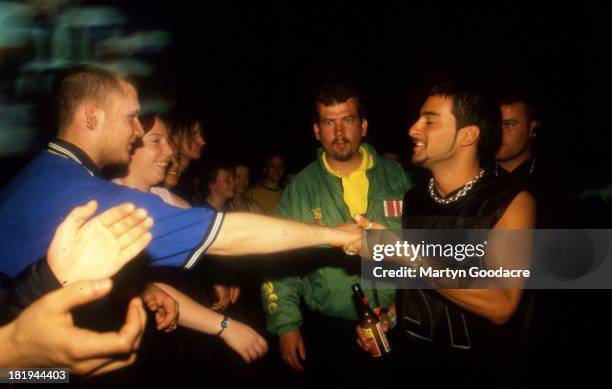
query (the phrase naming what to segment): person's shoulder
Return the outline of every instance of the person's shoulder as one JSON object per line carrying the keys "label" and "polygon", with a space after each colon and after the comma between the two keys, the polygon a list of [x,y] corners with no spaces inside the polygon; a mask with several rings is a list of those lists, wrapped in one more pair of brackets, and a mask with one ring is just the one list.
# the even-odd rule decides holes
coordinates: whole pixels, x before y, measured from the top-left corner
{"label": "person's shoulder", "polygon": [[69,160],[52,154],[45,150],[35,157],[22,168],[5,186],[2,191],[5,198],[11,194],[17,197],[21,196],[25,193],[30,193],[34,192],[38,195],[58,192],[67,190],[76,185],[80,185],[91,177],[83,167]]}
{"label": "person's shoulder", "polygon": [[535,198],[532,193],[526,190],[520,190],[514,197],[509,206],[509,208],[522,209],[535,209],[536,203]]}
{"label": "person's shoulder", "polygon": [[296,174],[295,178],[289,183],[288,187],[292,184],[296,185],[311,184],[313,179],[316,179],[316,175],[319,173],[320,169],[319,161],[315,160],[310,163],[304,168]]}
{"label": "person's shoulder", "polygon": [[404,203],[412,203],[415,201],[419,200],[419,201],[425,197],[427,197],[428,194],[425,188],[425,185],[419,184],[421,185],[415,185],[405,192],[403,199]]}
{"label": "person's shoulder", "polygon": [[312,160],[303,168],[296,174],[296,178],[299,176],[303,176],[305,175],[312,174],[315,172],[323,171],[324,169],[322,158],[322,154],[316,156],[316,158]]}
{"label": "person's shoulder", "polygon": [[520,195],[519,201],[522,202],[534,199],[529,186],[525,181],[518,181],[509,176],[495,176],[491,175],[486,178],[483,183],[483,190],[480,192],[485,196],[490,196],[495,199],[494,203],[502,203],[509,204],[516,199]]}
{"label": "person's shoulder", "polygon": [[27,176],[31,174],[34,174],[40,177],[51,176],[58,174],[58,170],[61,170],[63,174],[70,170],[77,173],[86,172],[83,167],[70,160],[56,155],[46,150],[43,150],[29,162],[24,167],[18,174],[16,177],[20,177]]}
{"label": "person's shoulder", "polygon": [[495,228],[516,229],[535,228],[536,216],[536,204],[534,196],[530,192],[522,190],[518,192],[512,199],[498,222],[496,223]]}
{"label": "person's shoulder", "polygon": [[378,156],[376,160],[377,164],[380,166],[392,171],[403,172],[405,172],[405,170],[399,162],[391,160],[386,159],[379,156]]}

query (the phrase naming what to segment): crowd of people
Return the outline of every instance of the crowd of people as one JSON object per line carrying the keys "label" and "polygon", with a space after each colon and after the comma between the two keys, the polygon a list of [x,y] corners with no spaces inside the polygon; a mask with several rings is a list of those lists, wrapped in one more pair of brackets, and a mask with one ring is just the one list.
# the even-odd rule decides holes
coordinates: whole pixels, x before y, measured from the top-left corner
{"label": "crowd of people", "polygon": [[[440,379],[476,383],[501,379],[495,386],[515,384],[529,372],[524,366],[538,302],[535,293],[520,289],[420,289],[364,288],[371,306],[391,317],[388,333],[394,352],[378,361],[369,356],[367,339],[358,325],[351,285],[361,282],[359,254],[363,230],[376,228],[525,230],[556,226],[557,201],[549,201],[534,146],[541,124],[536,104],[526,95],[506,94],[497,100],[470,86],[453,82],[436,85],[425,98],[418,118],[407,131],[413,144],[411,165],[428,172],[429,181],[420,184],[400,163],[384,157],[366,139],[370,128],[362,98],[352,85],[341,82],[322,84],[313,104],[313,133],[320,146],[314,161],[287,181],[284,156],[273,152],[262,162],[260,182],[251,183],[252,166],[239,162],[198,171],[193,162],[202,158],[206,132],[199,119],[176,112],[141,112],[137,88],[130,80],[96,66],[75,66],[59,78],[54,96],[57,137],[0,192],[1,296],[0,367],[67,367],[89,385],[101,375],[114,384],[140,382],[144,370],[152,383],[161,375],[188,387],[190,381],[229,372],[228,383],[259,379],[269,384],[299,382],[314,386],[322,379],[347,383],[390,382],[410,373],[414,382],[428,381],[441,365],[450,373]],[[209,261],[237,270],[241,277],[219,277]],[[228,349],[253,366],[249,372],[219,349]]]}

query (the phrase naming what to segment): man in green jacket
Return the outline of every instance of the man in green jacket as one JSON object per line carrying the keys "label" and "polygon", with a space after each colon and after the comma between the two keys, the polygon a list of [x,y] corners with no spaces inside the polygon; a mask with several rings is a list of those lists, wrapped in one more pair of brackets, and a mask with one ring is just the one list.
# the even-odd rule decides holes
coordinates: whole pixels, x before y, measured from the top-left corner
{"label": "man in green jacket", "polygon": [[[380,158],[373,147],[361,141],[367,133],[368,125],[360,98],[348,85],[325,85],[319,92],[315,102],[314,133],[322,146],[318,153],[318,158],[298,174],[286,189],[276,210],[279,217],[330,226],[351,222],[356,214],[364,214],[370,220],[378,222],[390,228],[401,228],[401,205],[404,193],[412,186],[409,177],[398,163]],[[326,366],[340,358],[345,364],[355,355],[354,328],[357,313],[352,298],[351,284],[360,283],[360,273],[339,267],[322,267],[303,275],[270,280],[262,285],[262,299],[266,316],[266,329],[279,336],[280,354],[284,361],[296,371],[304,371],[302,364],[308,357],[301,327],[314,338],[308,346],[309,363],[306,369],[313,373],[311,366]],[[379,289],[375,299],[372,288],[365,291],[372,307],[378,300],[382,308],[387,308],[394,303],[395,289]],[[333,363],[332,369],[339,374],[338,363]],[[310,351],[322,346],[319,353]],[[303,317],[301,306],[307,308]]]}

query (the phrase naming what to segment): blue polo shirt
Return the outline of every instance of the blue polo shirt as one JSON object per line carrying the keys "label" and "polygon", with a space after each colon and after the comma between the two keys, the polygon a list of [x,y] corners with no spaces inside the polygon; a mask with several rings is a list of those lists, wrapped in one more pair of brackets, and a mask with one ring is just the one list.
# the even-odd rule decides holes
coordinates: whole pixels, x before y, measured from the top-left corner
{"label": "blue polo shirt", "polygon": [[14,277],[38,258],[46,254],[56,228],[73,208],[86,204],[89,200],[98,200],[99,212],[122,203],[129,202],[146,209],[155,222],[151,231],[153,238],[146,251],[153,265],[159,265],[190,268],[200,259],[215,239],[223,220],[223,213],[218,213],[213,209],[196,207],[188,209],[182,209],[166,204],[157,196],[115,184],[104,179],[88,156],[74,145],[60,140],[54,140],[7,185],[0,193],[0,271]]}

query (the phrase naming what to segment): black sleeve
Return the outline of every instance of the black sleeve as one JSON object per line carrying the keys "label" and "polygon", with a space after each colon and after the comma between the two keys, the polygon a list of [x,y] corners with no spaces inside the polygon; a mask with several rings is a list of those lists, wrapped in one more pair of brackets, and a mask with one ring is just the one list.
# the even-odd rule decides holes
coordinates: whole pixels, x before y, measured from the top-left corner
{"label": "black sleeve", "polygon": [[49,267],[46,258],[41,258],[23,271],[16,278],[12,279],[5,276],[1,278],[0,306],[1,318],[2,322],[7,322],[17,317],[19,313],[45,294],[57,289],[61,288],[61,285]]}

